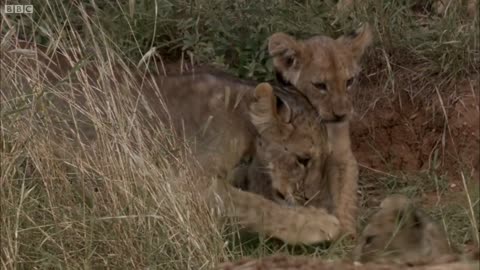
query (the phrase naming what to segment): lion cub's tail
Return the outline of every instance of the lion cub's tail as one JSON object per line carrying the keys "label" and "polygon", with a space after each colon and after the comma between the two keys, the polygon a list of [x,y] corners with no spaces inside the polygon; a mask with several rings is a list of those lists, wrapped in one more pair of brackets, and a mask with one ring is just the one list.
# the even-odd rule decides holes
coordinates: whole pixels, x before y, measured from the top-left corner
{"label": "lion cub's tail", "polygon": [[336,239],[339,235],[340,231],[340,225],[338,219],[334,216],[326,212],[326,210],[307,207],[288,207],[280,205],[261,196],[253,193],[243,191],[232,186],[226,181],[216,180],[216,192],[223,201],[225,211],[228,216],[238,218],[240,224],[251,230],[257,231],[281,240],[289,244],[313,244]]}

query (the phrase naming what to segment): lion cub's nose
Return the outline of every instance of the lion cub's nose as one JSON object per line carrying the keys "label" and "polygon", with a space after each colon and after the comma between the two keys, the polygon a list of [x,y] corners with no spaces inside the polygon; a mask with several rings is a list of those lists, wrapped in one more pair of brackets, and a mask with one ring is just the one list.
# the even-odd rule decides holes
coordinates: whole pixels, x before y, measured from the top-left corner
{"label": "lion cub's nose", "polygon": [[335,119],[333,119],[337,122],[340,122],[345,120],[347,115],[348,114],[338,114],[334,113],[333,115]]}

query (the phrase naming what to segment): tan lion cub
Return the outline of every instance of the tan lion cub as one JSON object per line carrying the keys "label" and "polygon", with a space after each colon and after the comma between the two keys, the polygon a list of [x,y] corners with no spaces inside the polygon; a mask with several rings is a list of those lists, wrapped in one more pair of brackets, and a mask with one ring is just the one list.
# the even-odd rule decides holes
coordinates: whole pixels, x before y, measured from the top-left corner
{"label": "tan lion cub", "polygon": [[162,78],[154,78],[151,82],[157,84],[158,90],[154,87],[147,87],[142,91],[146,96],[147,101],[163,100],[166,105],[154,107],[158,114],[164,119],[172,122],[175,130],[189,139],[196,155],[209,175],[221,178],[232,174],[234,168],[246,160],[250,160],[266,173],[266,178],[280,180],[266,187],[267,193],[258,192],[270,200],[238,190],[233,192],[234,215],[240,218],[240,222],[254,230],[263,232],[292,244],[303,243],[310,244],[332,239],[338,236],[339,228],[338,219],[323,209],[289,208],[276,204],[271,199],[281,203],[289,200],[288,195],[295,192],[286,187],[273,184],[291,181],[302,183],[310,181],[322,181],[322,170],[328,153],[327,132],[324,124],[317,120],[318,116],[315,110],[304,96],[296,90],[284,87],[272,87],[268,84],[261,84],[255,87],[256,83],[235,79],[221,72],[184,75]]}
{"label": "tan lion cub", "polygon": [[427,214],[413,204],[409,199],[402,195],[391,195],[383,200],[378,211],[371,217],[360,238],[353,252],[355,260],[363,262],[375,261],[376,262],[393,262],[398,264],[413,265],[417,265],[428,264],[451,258],[453,253],[450,247],[446,236],[444,232],[435,221],[430,218]]}
{"label": "tan lion cub", "polygon": [[[326,140],[327,132],[325,126],[317,120],[317,115],[314,109],[304,97],[296,91],[285,87],[272,88],[269,84],[261,84],[256,88],[256,83],[237,79],[220,72],[210,72],[157,79],[158,91],[144,91],[149,100],[160,99],[154,95],[161,96],[166,106],[157,106],[156,109],[163,118],[168,117],[177,131],[185,134],[191,141],[199,157],[207,160],[208,167],[221,166],[228,172],[243,160],[252,159],[271,177],[282,178],[286,181],[295,179],[299,182],[319,180],[328,150]],[[294,191],[277,191],[285,197]]]}
{"label": "tan lion cub", "polygon": [[[317,36],[304,40],[298,40],[289,35],[282,33],[275,33],[269,39],[268,47],[277,75],[278,80],[288,85],[292,85],[306,96],[316,109],[319,115],[319,120],[326,124],[328,132],[328,139],[331,150],[325,166],[324,175],[327,179],[328,187],[323,186],[325,182],[315,181],[305,183],[306,188],[304,198],[308,205],[330,208],[339,219],[344,232],[356,234],[357,188],[358,173],[357,162],[351,150],[349,128],[348,122],[353,110],[350,93],[355,85],[356,78],[361,69],[359,63],[366,49],[372,42],[372,31],[367,23],[352,35],[342,36],[336,39],[326,36]],[[331,196],[331,200],[324,197]],[[331,201],[330,205],[326,204]]]}

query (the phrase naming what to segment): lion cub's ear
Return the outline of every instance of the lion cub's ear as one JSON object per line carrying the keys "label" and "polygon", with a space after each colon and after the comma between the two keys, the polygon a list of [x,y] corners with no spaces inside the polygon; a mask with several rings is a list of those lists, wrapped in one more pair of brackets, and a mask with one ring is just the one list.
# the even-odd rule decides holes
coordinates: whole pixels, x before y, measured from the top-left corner
{"label": "lion cub's ear", "polygon": [[268,43],[268,48],[270,56],[273,58],[273,64],[276,70],[283,74],[287,73],[287,72],[299,69],[300,65],[302,49],[302,45],[293,37],[287,34],[283,33],[275,33],[269,38]]}
{"label": "lion cub's ear", "polygon": [[366,49],[372,44],[373,40],[373,34],[370,26],[367,22],[364,25],[351,34],[339,37],[337,40],[343,43],[351,49],[353,55],[357,61],[361,59]]}
{"label": "lion cub's ear", "polygon": [[286,138],[290,133],[293,128],[290,123],[291,117],[291,110],[287,103],[275,96],[272,86],[268,83],[261,83],[254,89],[254,100],[250,106],[250,116],[252,123],[256,128],[260,135],[264,136],[269,139],[276,140],[280,140]]}

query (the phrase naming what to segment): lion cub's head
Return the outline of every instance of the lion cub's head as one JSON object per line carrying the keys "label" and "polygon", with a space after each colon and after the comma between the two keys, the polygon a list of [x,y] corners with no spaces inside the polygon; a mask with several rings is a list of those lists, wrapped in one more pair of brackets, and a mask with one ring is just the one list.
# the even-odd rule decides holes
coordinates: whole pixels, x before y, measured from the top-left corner
{"label": "lion cub's head", "polygon": [[444,256],[448,256],[451,252],[446,236],[442,230],[425,212],[414,206],[412,202],[404,196],[400,195],[391,195],[382,201],[380,208],[370,219],[367,225],[361,235],[353,253],[354,259],[363,262],[368,262],[373,261],[412,265],[428,264]]}
{"label": "lion cub's head", "polygon": [[315,106],[323,122],[339,122],[347,120],[353,111],[350,93],[360,71],[359,62],[366,49],[372,42],[372,31],[367,23],[352,34],[333,39],[326,36],[315,36],[306,40],[298,40],[284,33],[275,33],[269,38],[268,49],[270,54],[273,58],[273,63],[279,80],[294,86],[306,95],[309,101]]}
{"label": "lion cub's head", "polygon": [[[272,196],[266,196],[280,203],[297,204],[298,200],[298,191],[303,190],[302,184],[311,179],[318,179],[328,145],[326,143],[326,129],[317,119],[317,113],[305,97],[295,91],[284,88],[278,88],[274,91],[271,85],[267,83],[262,83],[257,86],[254,92],[254,99],[250,107],[250,118],[259,135],[256,141],[256,150],[254,166],[261,166],[254,169],[266,173],[271,182],[271,186],[266,183],[265,187]],[[249,181],[269,181],[260,179],[249,179]]]}

